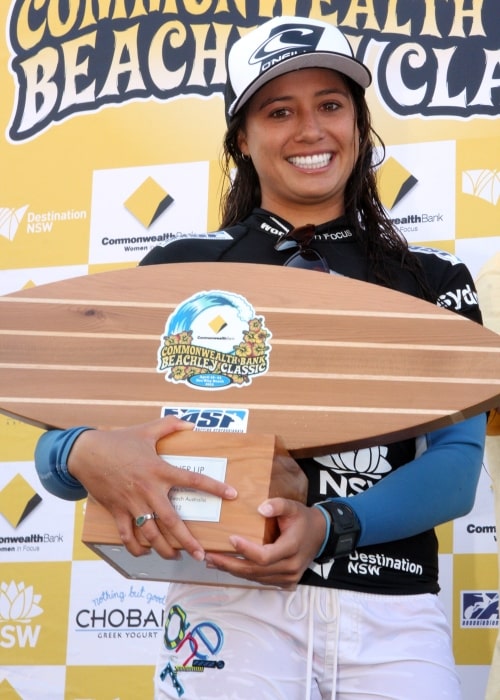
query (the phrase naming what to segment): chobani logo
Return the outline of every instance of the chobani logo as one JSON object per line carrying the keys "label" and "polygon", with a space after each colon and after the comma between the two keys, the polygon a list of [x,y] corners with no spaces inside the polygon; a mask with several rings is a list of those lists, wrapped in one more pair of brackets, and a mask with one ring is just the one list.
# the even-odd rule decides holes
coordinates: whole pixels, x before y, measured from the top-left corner
{"label": "chobani logo", "polygon": [[195,388],[213,390],[226,388],[230,386],[243,386],[251,383],[252,379],[268,372],[271,334],[265,327],[263,317],[258,317],[246,299],[233,293],[216,290],[197,293],[179,305],[168,319],[158,352],[158,371],[165,372],[165,380],[172,382],[183,382]]}
{"label": "chobani logo", "polygon": [[0,648],[27,647],[35,647],[37,643],[41,629],[41,625],[33,623],[33,619],[42,614],[43,610],[39,605],[41,598],[41,594],[35,594],[33,586],[25,586],[24,582],[16,583],[13,579],[10,583],[2,582],[0,586]]}

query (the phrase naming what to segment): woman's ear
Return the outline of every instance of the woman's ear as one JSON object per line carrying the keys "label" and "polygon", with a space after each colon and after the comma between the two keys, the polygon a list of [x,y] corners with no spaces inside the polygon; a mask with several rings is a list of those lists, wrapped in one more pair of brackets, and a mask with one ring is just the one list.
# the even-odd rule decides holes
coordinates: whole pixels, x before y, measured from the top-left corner
{"label": "woman's ear", "polygon": [[237,142],[238,148],[242,155],[243,156],[249,156],[249,152],[248,145],[245,133],[240,129],[237,136]]}

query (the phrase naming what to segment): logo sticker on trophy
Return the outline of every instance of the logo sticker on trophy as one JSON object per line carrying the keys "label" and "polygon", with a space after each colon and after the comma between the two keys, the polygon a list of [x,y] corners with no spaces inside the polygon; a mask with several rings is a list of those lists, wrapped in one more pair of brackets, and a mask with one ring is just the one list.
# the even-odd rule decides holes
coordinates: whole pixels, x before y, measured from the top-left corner
{"label": "logo sticker on trophy", "polygon": [[204,291],[193,296],[179,305],[168,320],[158,353],[158,371],[165,372],[165,380],[175,382],[184,382],[195,388],[212,390],[243,386],[250,383],[254,377],[264,374],[268,371],[271,333],[266,329],[263,317],[258,317],[249,302],[241,296],[223,291]]}

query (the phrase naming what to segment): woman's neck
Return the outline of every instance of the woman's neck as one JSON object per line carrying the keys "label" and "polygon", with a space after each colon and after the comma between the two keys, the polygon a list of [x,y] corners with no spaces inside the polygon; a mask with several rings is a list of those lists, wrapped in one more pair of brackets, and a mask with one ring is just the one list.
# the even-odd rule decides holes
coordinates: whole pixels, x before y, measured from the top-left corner
{"label": "woman's neck", "polygon": [[261,208],[280,217],[291,224],[295,227],[302,226],[308,224],[319,224],[336,219],[344,215],[345,211],[343,205],[327,203],[326,204],[306,205],[290,203],[284,206],[272,201],[267,200],[263,200],[261,204]]}

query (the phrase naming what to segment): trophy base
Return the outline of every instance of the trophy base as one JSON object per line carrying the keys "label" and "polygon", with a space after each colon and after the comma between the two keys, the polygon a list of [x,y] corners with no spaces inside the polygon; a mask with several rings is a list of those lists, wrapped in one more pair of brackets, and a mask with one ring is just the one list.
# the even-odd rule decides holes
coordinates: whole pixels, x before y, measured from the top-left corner
{"label": "trophy base", "polygon": [[[230,535],[237,534],[257,544],[266,544],[274,541],[278,535],[277,519],[263,517],[257,511],[257,507],[268,498],[276,496],[293,499],[305,503],[307,494],[307,479],[297,463],[289,454],[280,439],[274,435],[181,431],[161,440],[157,446],[158,454],[180,467],[195,470],[222,480],[236,488],[239,497],[231,501],[222,500],[199,491],[184,489],[171,492],[170,498],[191,531],[206,551],[236,554],[229,540]],[[89,497],[87,501],[82,537],[82,541],[100,557],[128,578],[154,580],[193,582],[218,585],[233,585],[252,586],[256,584],[206,567],[204,563],[197,562],[183,552],[181,560],[164,560],[153,551],[147,556],[137,558],[128,553],[121,541],[113,517],[105,508]],[[157,526],[162,529],[161,521],[156,520]]]}

